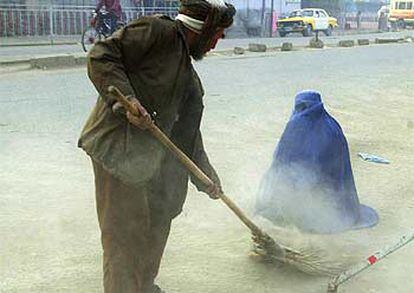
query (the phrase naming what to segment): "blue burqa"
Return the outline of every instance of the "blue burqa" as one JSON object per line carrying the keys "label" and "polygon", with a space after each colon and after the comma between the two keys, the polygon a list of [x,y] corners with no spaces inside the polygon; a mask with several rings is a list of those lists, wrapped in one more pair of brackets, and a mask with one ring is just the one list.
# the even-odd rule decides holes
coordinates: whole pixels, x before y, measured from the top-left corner
{"label": "blue burqa", "polygon": [[296,95],[294,110],[274,153],[272,165],[262,180],[256,205],[256,213],[270,220],[275,224],[281,226],[294,226],[303,231],[314,233],[335,233],[351,229],[356,229],[370,227],[378,223],[378,215],[372,208],[360,204],[357,193],[350,162],[348,144],[340,126],[325,110],[319,93],[314,91],[303,91]]}

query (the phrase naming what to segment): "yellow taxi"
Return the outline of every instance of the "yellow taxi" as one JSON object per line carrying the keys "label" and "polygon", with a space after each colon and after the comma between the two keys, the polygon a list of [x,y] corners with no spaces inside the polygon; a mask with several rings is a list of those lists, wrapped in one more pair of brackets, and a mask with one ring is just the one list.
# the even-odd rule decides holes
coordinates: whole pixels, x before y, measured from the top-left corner
{"label": "yellow taxi", "polygon": [[334,29],[338,26],[336,18],[330,17],[326,11],[322,9],[316,8],[308,8],[292,11],[287,18],[281,19],[277,21],[277,30],[280,36],[283,37],[290,33],[298,32],[303,34],[303,36],[311,36],[313,32],[318,31],[323,31],[327,36],[331,35]]}

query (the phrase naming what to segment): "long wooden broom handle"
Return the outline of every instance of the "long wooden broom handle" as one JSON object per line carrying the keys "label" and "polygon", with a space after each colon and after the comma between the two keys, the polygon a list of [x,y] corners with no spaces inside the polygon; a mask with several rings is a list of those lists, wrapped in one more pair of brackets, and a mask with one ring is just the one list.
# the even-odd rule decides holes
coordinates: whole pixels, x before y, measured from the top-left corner
{"label": "long wooden broom handle", "polygon": [[[160,142],[175,155],[184,166],[197,178],[203,182],[206,186],[210,186],[214,184],[212,180],[183,152],[153,123],[147,130]],[[228,197],[222,193],[218,196],[250,230],[255,235],[259,237],[269,237],[266,233],[261,230],[251,219],[247,217],[245,213]],[[133,107],[129,100],[121,93],[119,89],[111,85],[108,90],[122,105],[125,109],[136,116],[140,116],[140,114],[135,107]],[[139,126],[134,124],[135,126]]]}

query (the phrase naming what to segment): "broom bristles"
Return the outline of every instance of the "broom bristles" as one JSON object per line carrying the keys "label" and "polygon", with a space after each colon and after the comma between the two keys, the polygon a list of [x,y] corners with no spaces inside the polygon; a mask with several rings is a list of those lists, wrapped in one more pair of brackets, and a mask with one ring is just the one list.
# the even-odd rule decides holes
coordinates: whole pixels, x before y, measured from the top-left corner
{"label": "broom bristles", "polygon": [[[269,243],[266,243],[266,247],[263,243],[256,242],[253,251],[267,260],[290,265],[303,272],[313,275],[335,276],[345,270],[346,268],[343,263],[328,261],[324,256],[323,250],[319,249],[300,249],[302,250],[293,249],[278,243],[275,241],[278,249],[270,249],[268,248]],[[278,253],[280,252],[279,248],[282,248],[283,253]]]}
{"label": "broom bristles", "polygon": [[[275,226],[272,222],[258,215],[255,219],[268,233],[262,232],[269,237],[271,241],[264,239],[253,237],[254,243],[253,251],[264,260],[281,264],[287,264],[301,271],[311,275],[335,276],[344,271],[360,259],[360,257],[365,255],[364,251],[368,244],[366,237],[361,237],[361,234],[357,232],[346,233],[334,236],[330,235],[306,234],[292,227],[283,227]],[[279,249],[272,249],[272,243],[278,248]],[[265,245],[262,241],[266,241]]]}

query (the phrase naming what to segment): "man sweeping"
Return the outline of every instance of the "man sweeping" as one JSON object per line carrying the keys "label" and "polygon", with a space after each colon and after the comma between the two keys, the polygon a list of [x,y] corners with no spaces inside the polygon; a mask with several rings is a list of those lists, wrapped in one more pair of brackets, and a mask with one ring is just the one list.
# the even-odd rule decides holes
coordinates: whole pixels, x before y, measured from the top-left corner
{"label": "man sweeping", "polygon": [[[141,293],[164,292],[154,283],[169,233],[172,219],[180,213],[187,194],[188,174],[184,167],[145,130],[153,122],[215,182],[209,187],[194,178],[190,178],[197,188],[215,199],[221,191],[219,178],[210,163],[204,149],[200,129],[200,124],[203,108],[201,83],[192,65],[191,59],[200,60],[223,36],[223,30],[231,25],[235,11],[234,7],[220,0],[182,0],[178,16],[173,20],[165,16],[146,17],[133,21],[107,39],[96,44],[89,54],[88,74],[100,95],[96,104],[81,134],[79,145],[91,156],[94,169],[98,218],[102,234],[104,283],[105,293]],[[129,98],[140,115],[136,116],[124,110],[107,90],[112,84]],[[132,121],[143,129],[131,126]]]}

